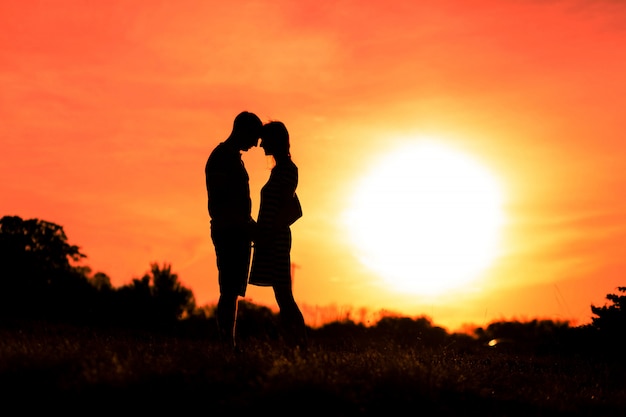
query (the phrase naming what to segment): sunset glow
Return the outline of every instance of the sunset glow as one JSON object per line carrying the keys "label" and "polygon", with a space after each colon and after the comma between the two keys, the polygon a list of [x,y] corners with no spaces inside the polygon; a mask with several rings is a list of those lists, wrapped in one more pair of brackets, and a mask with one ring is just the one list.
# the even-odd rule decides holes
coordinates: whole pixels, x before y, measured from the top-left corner
{"label": "sunset glow", "polygon": [[344,215],[361,262],[381,275],[396,291],[433,296],[458,288],[478,277],[493,261],[499,253],[500,235],[504,220],[502,192],[497,182],[489,172],[467,156],[433,142],[418,141],[382,156],[381,161],[368,172],[357,186],[352,206]]}
{"label": "sunset glow", "polygon": [[[383,310],[411,316],[428,315],[436,324],[452,329],[465,324],[483,325],[498,319],[545,318],[590,323],[590,304],[603,305],[607,294],[626,284],[626,230],[624,110],[626,102],[626,1],[443,0],[436,2],[343,1],[339,3],[312,1],[101,1],[60,0],[52,2],[0,1],[0,121],[0,214],[43,219],[63,226],[69,240],[88,256],[82,264],[104,273],[119,287],[144,274],[153,262],[170,263],[183,284],[192,289],[199,305],[214,305],[218,296],[217,271],[209,227],[203,169],[210,151],[229,135],[234,116],[242,110],[254,111],[263,121],[280,120],[289,128],[292,158],[299,168],[298,194],[305,214],[293,227],[294,294],[311,326],[344,316],[349,309]],[[250,177],[254,218],[258,211],[260,189],[270,175],[263,150],[255,147],[242,155]],[[276,308],[271,288],[250,288],[245,300]],[[387,189],[376,184],[396,174],[412,180]],[[368,198],[385,192],[395,207],[379,206]]]}

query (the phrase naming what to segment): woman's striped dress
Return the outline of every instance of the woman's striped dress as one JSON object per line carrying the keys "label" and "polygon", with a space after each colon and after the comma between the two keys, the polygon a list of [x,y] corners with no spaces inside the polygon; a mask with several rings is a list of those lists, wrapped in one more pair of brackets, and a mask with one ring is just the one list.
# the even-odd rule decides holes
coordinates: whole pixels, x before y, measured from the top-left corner
{"label": "woman's striped dress", "polygon": [[291,283],[291,265],[290,254],[292,238],[290,229],[280,212],[285,212],[285,207],[289,202],[296,190],[298,182],[298,167],[290,160],[289,160],[276,165],[272,170],[268,180],[261,190],[260,208],[257,220],[257,237],[254,244],[254,250],[249,280],[250,285],[269,286]]}

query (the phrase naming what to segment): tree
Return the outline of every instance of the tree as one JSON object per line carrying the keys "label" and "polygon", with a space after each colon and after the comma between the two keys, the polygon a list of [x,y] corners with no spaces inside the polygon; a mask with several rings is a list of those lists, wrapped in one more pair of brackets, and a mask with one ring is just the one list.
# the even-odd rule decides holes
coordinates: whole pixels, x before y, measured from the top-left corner
{"label": "tree", "polygon": [[170,264],[164,264],[162,268],[156,263],[152,263],[150,271],[141,278],[136,278],[128,285],[122,287],[117,291],[120,304],[119,314],[130,322],[143,325],[161,325],[173,323],[192,314],[196,308],[195,299],[192,291],[181,284],[177,274],[172,273]]}
{"label": "tree", "polygon": [[441,345],[446,341],[447,333],[442,327],[434,326],[429,318],[424,316],[414,319],[407,317],[383,316],[371,330],[376,335],[379,340],[393,341],[398,344],[412,346],[416,345],[429,346],[434,346]]}
{"label": "tree", "polygon": [[140,279],[134,279],[130,285],[117,289],[113,288],[110,278],[100,271],[92,275],[90,267],[77,264],[85,257],[78,246],[69,244],[63,227],[54,223],[37,219],[24,220],[17,216],[5,216],[0,219],[0,317],[9,317],[58,319],[83,322],[103,322],[120,323],[131,321],[137,324],[170,324],[194,314],[196,307],[193,293],[179,282],[178,276],[171,271],[171,265],[151,264],[151,270]]}
{"label": "tree", "polygon": [[490,324],[484,329],[481,327],[475,329],[474,333],[480,343],[501,350],[532,351],[536,353],[553,351],[562,348],[568,337],[570,330],[569,322],[565,321],[542,320],[535,319],[528,321],[497,321]]}
{"label": "tree", "polygon": [[0,259],[5,277],[14,278],[22,277],[33,278],[34,273],[40,280],[42,273],[53,271],[69,271],[73,270],[72,262],[77,262],[87,256],[80,252],[79,247],[68,243],[66,235],[62,227],[57,224],[37,219],[22,220],[19,216],[5,216],[0,221]]}
{"label": "tree", "polygon": [[96,272],[90,279],[90,281],[94,287],[100,291],[109,291],[114,290],[109,276],[102,272]]}
{"label": "tree", "polygon": [[620,336],[626,333],[626,287],[617,287],[618,291],[624,293],[624,295],[612,294],[607,294],[605,298],[614,304],[610,305],[598,306],[591,305],[592,313],[598,317],[592,317],[592,325],[603,335],[611,338],[616,337],[621,340]]}
{"label": "tree", "polygon": [[163,320],[177,320],[189,316],[195,308],[195,300],[192,291],[183,286],[178,279],[178,275],[171,272],[171,264],[164,264],[162,268],[156,263],[152,263],[150,274],[145,275],[144,279],[149,278],[152,282],[152,294],[155,300],[157,314],[162,316]]}
{"label": "tree", "polygon": [[80,301],[82,292],[89,287],[84,268],[76,265],[85,255],[81,253],[78,246],[70,245],[61,225],[37,219],[24,220],[17,216],[4,216],[0,220],[0,314],[21,314],[27,312],[28,315],[52,315],[60,308],[66,310],[72,306],[67,300]]}

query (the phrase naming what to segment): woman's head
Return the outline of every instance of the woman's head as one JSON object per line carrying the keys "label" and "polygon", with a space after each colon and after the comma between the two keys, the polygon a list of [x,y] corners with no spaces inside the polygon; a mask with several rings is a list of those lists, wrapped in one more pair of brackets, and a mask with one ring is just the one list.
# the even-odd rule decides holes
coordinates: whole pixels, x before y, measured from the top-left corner
{"label": "woman's head", "polygon": [[262,129],[260,146],[262,147],[267,155],[282,156],[290,156],[290,151],[289,134],[284,123],[277,121],[272,121],[263,125]]}

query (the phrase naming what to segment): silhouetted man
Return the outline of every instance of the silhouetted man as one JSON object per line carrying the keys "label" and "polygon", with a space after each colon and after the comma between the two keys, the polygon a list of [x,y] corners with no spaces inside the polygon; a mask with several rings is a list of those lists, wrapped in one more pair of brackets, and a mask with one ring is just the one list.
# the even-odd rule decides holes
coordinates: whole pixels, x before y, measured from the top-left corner
{"label": "silhouetted man", "polygon": [[261,132],[262,122],[255,114],[244,111],[235,117],[232,131],[225,141],[217,145],[208,158],[205,168],[205,173],[208,202],[208,210],[211,221],[211,237],[215,248],[220,292],[216,316],[221,340],[235,348],[235,332],[238,298],[245,295],[251,255],[251,245],[255,222],[251,216],[251,203],[249,183],[249,177],[241,157],[241,151],[246,151],[257,145]]}

